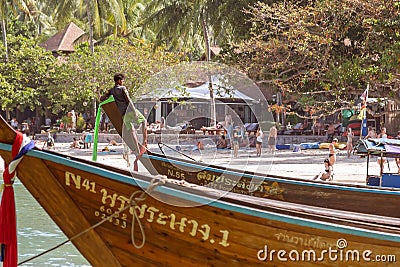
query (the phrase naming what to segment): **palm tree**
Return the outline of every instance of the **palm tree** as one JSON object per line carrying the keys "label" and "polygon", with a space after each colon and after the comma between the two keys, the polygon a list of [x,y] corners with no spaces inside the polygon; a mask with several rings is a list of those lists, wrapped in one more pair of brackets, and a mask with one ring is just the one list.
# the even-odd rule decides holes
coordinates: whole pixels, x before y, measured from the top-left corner
{"label": "palm tree", "polygon": [[48,1],[49,3],[45,12],[48,14],[52,13],[56,22],[60,25],[64,25],[73,19],[84,19],[88,21],[88,27],[94,38],[99,39],[112,34],[120,34],[122,35],[126,33],[126,21],[122,3],[121,0],[57,0],[53,1]]}
{"label": "palm tree", "polygon": [[147,29],[143,29],[140,24],[141,21],[146,8],[146,4],[150,1],[142,0],[123,0],[123,6],[127,23],[127,35],[137,38],[144,38],[149,37],[150,39],[154,39],[154,34],[151,30]]}
{"label": "palm tree", "polygon": [[26,1],[20,0],[0,0],[0,19],[2,32],[2,36],[3,44],[5,48],[5,62],[9,62],[8,52],[6,24],[7,24],[7,16],[10,12],[20,10],[26,14],[30,14],[27,6],[25,2]]}
{"label": "palm tree", "polygon": [[[183,47],[192,49],[195,48],[205,52],[207,59],[210,55],[209,43],[221,43],[242,38],[249,34],[250,23],[246,21],[247,14],[242,10],[258,1],[256,0],[227,0],[223,1],[219,0],[152,0],[148,5],[145,12],[145,19],[142,24],[147,28],[152,29],[156,35],[156,45],[163,43],[178,49]],[[199,37],[203,39],[202,45],[197,48]]]}

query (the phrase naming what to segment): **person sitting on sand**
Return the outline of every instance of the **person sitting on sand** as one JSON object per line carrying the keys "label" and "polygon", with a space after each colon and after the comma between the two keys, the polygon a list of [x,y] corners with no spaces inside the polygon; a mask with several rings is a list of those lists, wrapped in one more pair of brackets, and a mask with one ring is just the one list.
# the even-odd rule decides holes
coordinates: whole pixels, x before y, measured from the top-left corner
{"label": "person sitting on sand", "polygon": [[204,150],[205,148],[204,149],[204,144],[200,141],[198,141],[196,145],[193,145],[192,152],[197,151]]}
{"label": "person sitting on sand", "polygon": [[321,180],[325,181],[327,180],[332,181],[333,179],[333,170],[331,165],[329,159],[325,159],[324,162],[325,170],[314,177],[313,180],[321,179]]}
{"label": "person sitting on sand", "polygon": [[227,148],[227,141],[225,137],[225,135],[221,135],[219,140],[217,142],[217,149],[223,149]]}
{"label": "person sitting on sand", "polygon": [[368,129],[368,133],[366,137],[364,138],[367,139],[372,138],[372,139],[377,137],[376,133],[372,126],[369,126]]}
{"label": "person sitting on sand", "polygon": [[111,139],[111,140],[107,138],[108,143],[109,141],[108,145],[113,146],[119,146],[122,144],[117,143],[115,140]]}
{"label": "person sitting on sand", "polygon": [[70,148],[79,148],[79,144],[76,138],[74,137],[72,142],[70,146]]}
{"label": "person sitting on sand", "polygon": [[42,149],[44,148],[47,143],[47,147],[48,149],[55,148],[55,142],[53,137],[52,137],[50,132],[48,132],[45,142]]}

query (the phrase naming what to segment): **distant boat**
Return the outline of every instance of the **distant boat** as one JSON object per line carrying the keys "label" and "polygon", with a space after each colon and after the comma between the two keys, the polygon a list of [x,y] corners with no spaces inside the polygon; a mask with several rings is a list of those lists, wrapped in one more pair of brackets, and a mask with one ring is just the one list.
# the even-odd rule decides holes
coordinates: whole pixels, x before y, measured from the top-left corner
{"label": "distant boat", "polygon": [[[332,210],[235,194],[189,185],[185,186],[168,181],[164,184],[153,177],[135,174],[105,165],[35,148],[21,160],[16,170],[19,179],[92,266],[230,266],[265,266],[265,264],[284,265],[291,261],[301,261],[303,266],[340,265],[365,266],[367,261],[375,260],[376,255],[385,255],[386,263],[392,262],[394,255],[400,251],[400,219]],[[12,160],[12,145],[18,135],[0,116],[0,155],[8,165]],[[377,201],[364,199],[367,205]]]}
{"label": "distant boat", "polygon": [[[242,170],[207,164],[186,158],[179,158],[154,152],[147,150],[141,158],[141,162],[150,173],[154,175],[160,174],[172,179],[183,180],[190,183],[220,190],[228,191],[240,194],[278,200],[290,203],[303,204],[318,207],[392,217],[400,218],[400,210],[398,206],[400,202],[400,188],[378,188],[365,185],[342,184],[333,182],[325,183],[293,177],[286,177],[246,171],[245,166]],[[121,116],[114,101],[101,106],[102,107],[121,136],[123,127]],[[130,146],[134,146],[129,138],[124,138]],[[372,204],[379,203],[379,208]],[[140,150],[133,147],[134,152]]]}
{"label": "distant boat", "polygon": [[[392,160],[392,171],[390,172],[389,160],[390,158],[398,160],[400,159],[400,140],[396,139],[386,138],[371,138],[369,139],[364,139],[359,141],[357,145],[355,150],[356,154],[367,157],[367,169],[366,176],[367,184],[373,186],[380,188],[400,188],[400,169],[394,164],[393,164],[395,160]],[[380,158],[380,175],[369,175],[369,166],[371,157]]]}

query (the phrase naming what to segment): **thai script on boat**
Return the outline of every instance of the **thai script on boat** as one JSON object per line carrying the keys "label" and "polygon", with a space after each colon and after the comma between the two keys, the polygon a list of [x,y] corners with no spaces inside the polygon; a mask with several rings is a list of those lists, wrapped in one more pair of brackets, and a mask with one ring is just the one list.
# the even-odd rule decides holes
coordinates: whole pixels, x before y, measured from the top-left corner
{"label": "thai script on boat", "polygon": [[[146,219],[146,222],[151,223],[156,223],[160,225],[164,225],[170,229],[184,233],[188,233],[190,236],[195,237],[199,235],[203,241],[208,241],[212,244],[216,243],[224,247],[229,247],[228,239],[229,235],[229,230],[219,230],[218,233],[213,232],[211,228],[208,224],[200,224],[197,220],[184,217],[180,217],[174,213],[169,211],[165,213],[166,210],[161,210],[153,206],[149,206],[146,204],[132,206],[127,210],[132,217],[134,214],[134,210],[136,208],[139,219]],[[119,211],[124,210],[129,203],[129,198],[116,194],[118,193],[109,194],[107,189],[103,189],[99,190],[102,194],[102,203],[112,209],[115,208]]]}
{"label": "thai script on boat", "polygon": [[275,196],[276,198],[283,199],[283,190],[277,182],[273,182],[270,186],[267,181],[261,181],[254,182],[250,179],[246,180],[242,178],[235,176],[230,177],[223,174],[219,176],[205,171],[197,173],[197,180],[200,181],[200,185],[206,186],[211,188],[239,193],[249,195],[254,195],[254,193],[262,193],[264,197]]}
{"label": "thai script on boat", "polygon": [[[126,228],[128,219],[134,217],[134,209],[136,209],[139,219],[144,219],[149,223],[155,223],[167,227],[172,230],[188,234],[193,237],[199,236],[203,241],[207,241],[213,244],[217,244],[225,247],[229,246],[228,237],[229,239],[229,231],[227,230],[212,231],[211,227],[207,224],[200,224],[197,220],[185,217],[180,217],[174,213],[167,210],[168,209],[161,210],[153,206],[148,206],[147,204],[137,205],[127,208],[126,208],[129,204],[129,198],[125,196],[114,193],[110,194],[106,188],[97,188],[96,183],[87,179],[83,178],[79,175],[66,171],[65,174],[65,183],[67,186],[71,186],[78,190],[84,190],[95,194],[100,191],[101,195],[101,205],[98,210],[95,210],[94,215],[102,219],[107,219],[107,222],[111,223],[117,227]],[[114,214],[119,211],[121,213]]]}
{"label": "thai script on boat", "polygon": [[278,241],[281,241],[301,246],[308,247],[316,249],[327,249],[330,247],[335,247],[337,243],[330,243],[321,240],[321,237],[315,236],[316,237],[313,236],[309,238],[305,238],[298,236],[292,235],[285,232],[281,232],[277,234],[274,234]]}

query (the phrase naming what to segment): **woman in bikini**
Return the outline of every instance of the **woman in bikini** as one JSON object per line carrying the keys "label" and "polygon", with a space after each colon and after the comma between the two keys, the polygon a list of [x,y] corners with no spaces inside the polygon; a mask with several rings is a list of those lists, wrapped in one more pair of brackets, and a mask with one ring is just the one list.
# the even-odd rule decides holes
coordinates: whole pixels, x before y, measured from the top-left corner
{"label": "woman in bikini", "polygon": [[352,128],[348,128],[347,137],[347,142],[346,146],[347,150],[347,157],[349,158],[351,154],[353,147],[353,139],[354,135],[352,131]]}
{"label": "woman in bikini", "polygon": [[331,165],[329,159],[325,159],[324,162],[325,170],[324,172],[320,172],[319,174],[315,176],[313,180],[321,179],[321,180],[325,181],[327,180],[332,181],[333,179],[333,170]]}
{"label": "woman in bikini", "polygon": [[336,161],[336,151],[335,146],[338,141],[338,139],[336,138],[334,138],[329,146],[329,159],[330,165],[332,168],[333,170],[333,167]]}

